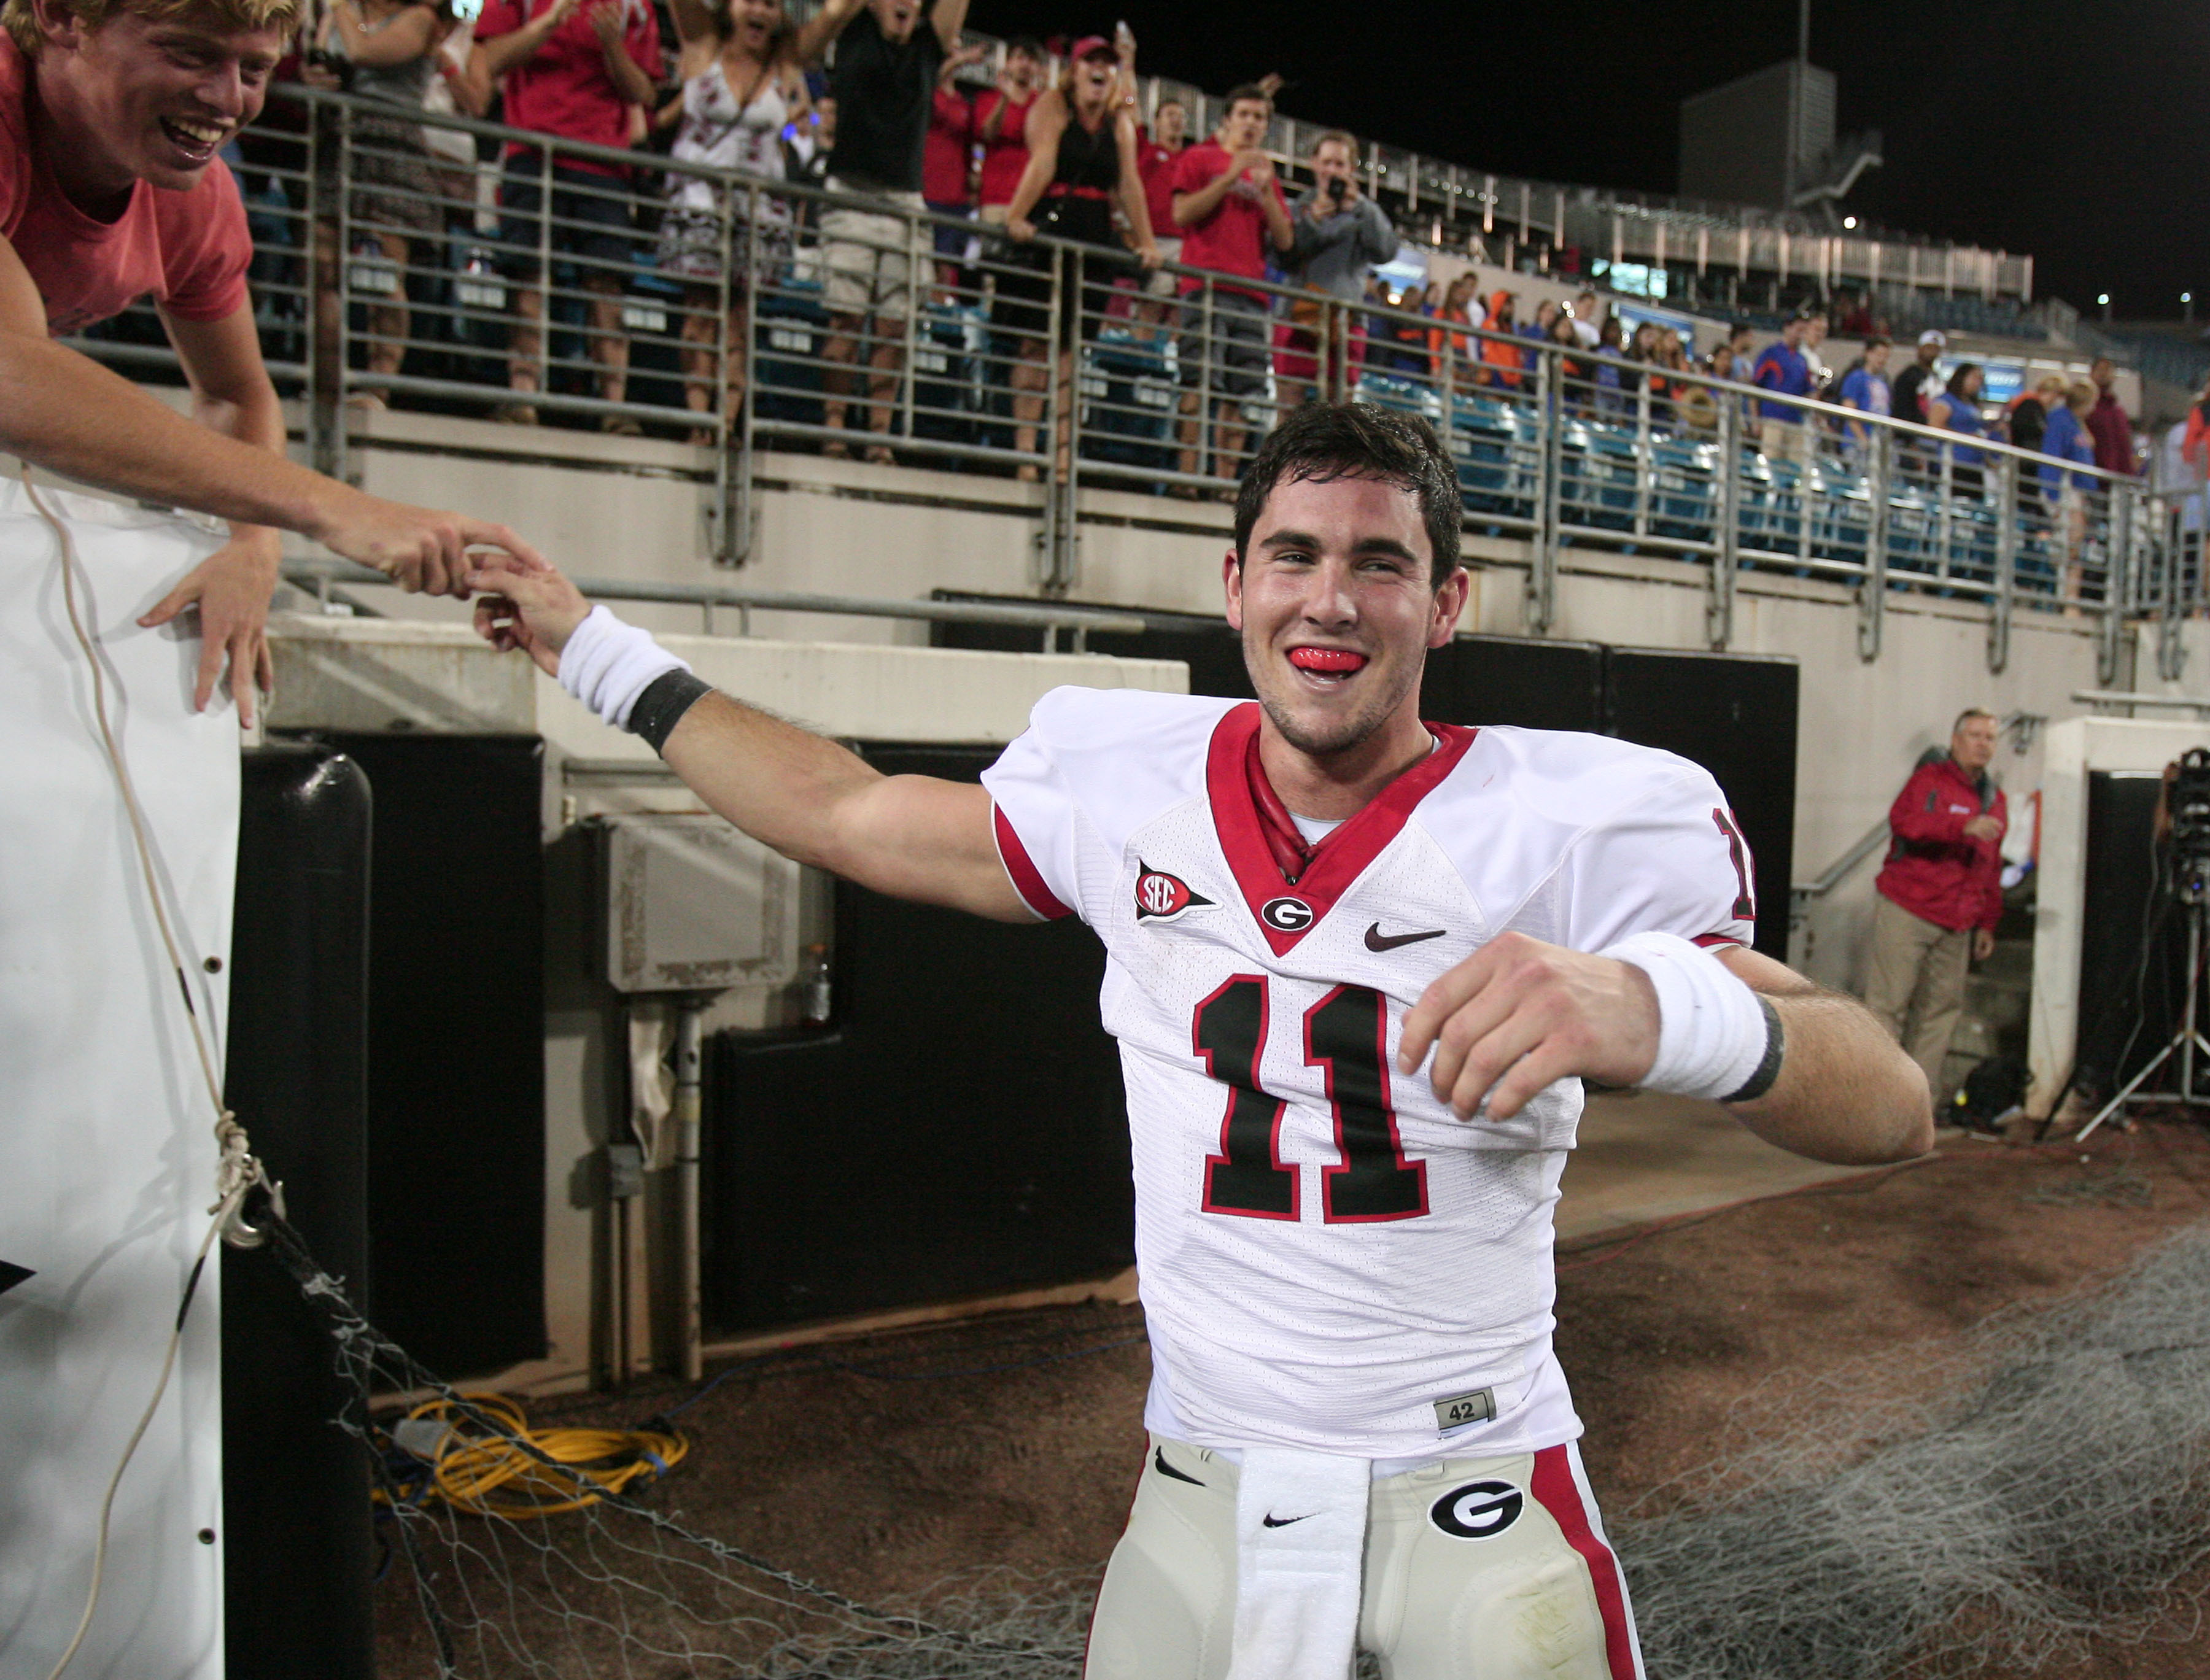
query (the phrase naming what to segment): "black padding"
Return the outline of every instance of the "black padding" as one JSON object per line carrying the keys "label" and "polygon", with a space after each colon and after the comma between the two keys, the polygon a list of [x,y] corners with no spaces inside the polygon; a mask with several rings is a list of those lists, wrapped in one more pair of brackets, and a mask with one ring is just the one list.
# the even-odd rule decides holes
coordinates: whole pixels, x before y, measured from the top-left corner
{"label": "black padding", "polygon": [[1704,765],[1720,783],[1754,855],[1757,917],[1756,949],[1779,960],[1786,960],[1796,765],[1798,667],[1789,658],[1613,648],[1607,654],[1608,731],[1633,742],[1664,748]]}
{"label": "black padding", "polygon": [[1604,650],[1596,644],[1488,635],[1461,635],[1442,648],[1429,650],[1421,696],[1422,717],[1437,722],[1471,725],[1496,725],[1593,733],[1603,729]]}
{"label": "black padding", "polygon": [[369,1227],[371,1320],[430,1369],[458,1379],[544,1353],[545,1008],[541,743],[537,738],[346,734],[332,740],[365,766],[376,789],[377,826],[371,897]]}
{"label": "black padding", "polygon": [[[2107,1097],[2165,1045],[2178,1022],[2186,982],[2186,910],[2163,891],[2162,858],[2154,845],[2154,826],[2162,781],[2158,772],[2090,771],[2075,1053],[2079,1085],[2089,1097]],[[2159,1089],[2177,1089],[2177,1076],[2155,1081]]]}
{"label": "black padding", "polygon": [[[1603,715],[1603,650],[1596,644],[1488,635],[1463,635],[1428,655],[1422,686],[1422,716],[1435,722],[1587,731],[1601,730]],[[1188,664],[1191,693],[1244,699],[1254,697],[1238,636],[1221,616],[1165,612],[1141,608],[1148,629],[1139,634],[1092,632],[1085,638],[1089,651],[1122,657],[1178,660]],[[1042,632],[1000,625],[940,623],[932,625],[932,645],[1002,651],[1035,652],[1042,646]],[[936,599],[1039,606],[1049,604],[1030,598],[981,595],[939,589]],[[1060,631],[1056,644],[1062,651],[1072,650],[1072,632]]]}
{"label": "black padding", "polygon": [[[1120,657],[1183,661],[1190,668],[1190,693],[1247,699],[1254,695],[1243,660],[1240,638],[1221,617],[1142,609],[1140,614],[1149,626],[1141,633],[1091,632],[1085,638],[1088,651]],[[997,651],[1036,652],[1042,650],[1042,630],[996,625],[938,622],[930,625],[933,646]],[[1055,604],[1031,598],[990,595],[939,589],[932,598],[945,601],[1036,607]],[[1055,642],[1059,651],[1072,651],[1072,632],[1061,629]]]}
{"label": "black padding", "polygon": [[[722,1333],[1099,1277],[1132,1261],[1132,1193],[1119,1056],[1097,1016],[1103,950],[1086,928],[1071,918],[1046,926],[998,924],[838,884],[833,1023],[826,1030],[716,1034],[708,1055],[704,1148],[707,1213],[703,1273],[709,1325]],[[972,781],[997,756],[994,748],[861,746],[878,769]]]}
{"label": "black padding", "polygon": [[[245,755],[230,983],[225,1092],[269,1172],[283,1182],[290,1218],[330,1272],[358,1288],[366,1274],[367,916],[371,805],[368,779],[354,761],[328,750],[271,746]],[[323,1320],[267,1252],[222,1250],[221,1296],[226,1673],[235,1680],[292,1680],[305,1675],[365,1680],[372,1675],[372,1538],[368,1464],[356,1441],[330,1423],[344,1400]]]}

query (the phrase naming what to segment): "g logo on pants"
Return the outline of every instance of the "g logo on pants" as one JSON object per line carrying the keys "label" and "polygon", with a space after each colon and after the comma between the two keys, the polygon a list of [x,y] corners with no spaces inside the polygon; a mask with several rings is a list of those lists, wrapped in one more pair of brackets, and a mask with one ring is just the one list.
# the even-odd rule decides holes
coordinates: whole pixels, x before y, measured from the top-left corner
{"label": "g logo on pants", "polygon": [[1472,1540],[1488,1539],[1503,1532],[1515,1522],[1524,1508],[1525,1495],[1510,1482],[1482,1481],[1463,1485],[1443,1495],[1431,1506],[1430,1519],[1441,1532],[1454,1538]]}

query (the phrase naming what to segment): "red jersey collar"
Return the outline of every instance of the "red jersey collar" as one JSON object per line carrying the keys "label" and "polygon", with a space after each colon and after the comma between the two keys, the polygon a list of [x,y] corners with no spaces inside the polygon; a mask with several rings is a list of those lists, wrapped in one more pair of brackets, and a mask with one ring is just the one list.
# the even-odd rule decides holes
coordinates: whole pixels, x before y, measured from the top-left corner
{"label": "red jersey collar", "polygon": [[[1455,769],[1478,733],[1471,728],[1430,722],[1424,725],[1440,743],[1435,751],[1389,783],[1376,798],[1315,845],[1307,847],[1264,771],[1257,752],[1261,708],[1248,701],[1223,715],[1211,736],[1207,770],[1208,792],[1217,836],[1246,903],[1277,957],[1288,954],[1400,831],[1419,803]],[[1267,911],[1286,899],[1289,907],[1270,916]]]}

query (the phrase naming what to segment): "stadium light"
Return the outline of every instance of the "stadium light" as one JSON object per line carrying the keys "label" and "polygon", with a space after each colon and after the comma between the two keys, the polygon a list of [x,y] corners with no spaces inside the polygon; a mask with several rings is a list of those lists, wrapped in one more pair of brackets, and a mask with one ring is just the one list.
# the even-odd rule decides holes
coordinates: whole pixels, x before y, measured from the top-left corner
{"label": "stadium light", "polygon": [[1857,226],[1857,220],[1853,215],[1844,218],[1843,226],[1845,230],[1854,230]]}
{"label": "stadium light", "polygon": [[2110,301],[2109,293],[2099,293],[2097,299],[2098,305],[2107,306]]}

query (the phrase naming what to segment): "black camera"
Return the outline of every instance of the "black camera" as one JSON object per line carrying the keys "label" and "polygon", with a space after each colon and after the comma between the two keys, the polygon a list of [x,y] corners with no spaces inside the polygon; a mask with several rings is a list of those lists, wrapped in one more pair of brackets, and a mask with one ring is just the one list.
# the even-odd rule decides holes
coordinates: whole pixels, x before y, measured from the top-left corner
{"label": "black camera", "polygon": [[343,88],[350,88],[355,66],[347,56],[320,47],[308,49],[302,57],[306,65],[325,70],[336,77]]}
{"label": "black camera", "polygon": [[1334,204],[1340,205],[1347,196],[1350,184],[1346,178],[1340,177],[1331,178],[1327,186],[1328,196]]}
{"label": "black camera", "polygon": [[2210,749],[2189,749],[2170,769],[2165,801],[2175,887],[2182,899],[2190,903],[2210,895]]}

